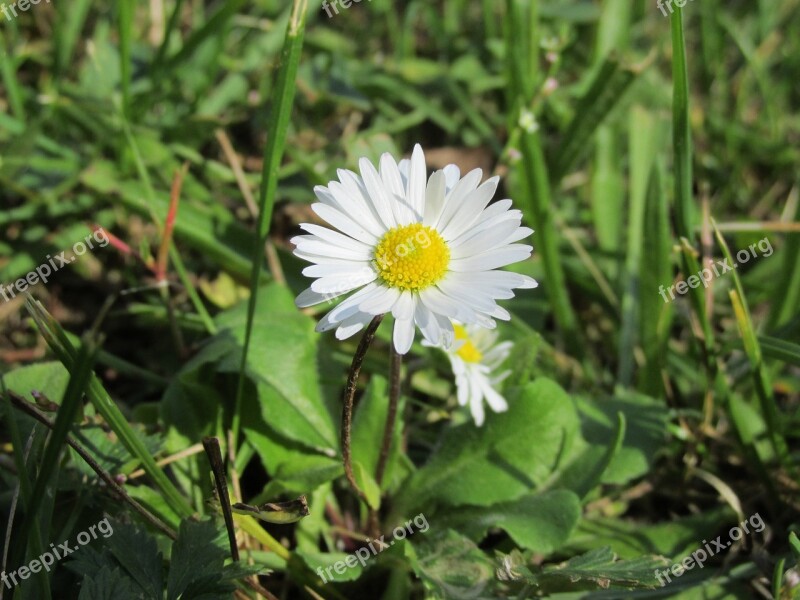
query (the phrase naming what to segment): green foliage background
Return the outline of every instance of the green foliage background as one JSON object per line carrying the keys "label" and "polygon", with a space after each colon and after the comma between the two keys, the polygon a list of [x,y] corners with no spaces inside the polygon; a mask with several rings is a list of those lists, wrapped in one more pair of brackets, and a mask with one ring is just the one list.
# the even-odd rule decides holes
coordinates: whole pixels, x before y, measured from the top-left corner
{"label": "green foliage background", "polygon": [[[40,305],[20,297],[0,304],[3,387],[32,402],[36,390],[59,407],[38,402],[55,426],[53,433],[13,407],[5,393],[0,428],[0,496],[5,536],[3,570],[12,571],[109,514],[116,533],[81,549],[51,572],[34,574],[6,598],[220,598],[254,596],[250,576],[281,598],[706,598],[797,597],[800,278],[797,174],[800,88],[800,13],[797,0],[696,1],[666,16],[651,1],[373,0],[354,4],[329,18],[320,6],[267,0],[114,2],[71,1],[35,4],[16,19],[0,19],[0,284],[10,284],[88,234],[97,223],[138,252],[141,262],[110,244],[86,254],[32,290]],[[380,488],[373,479],[387,410],[390,323],[383,324],[365,362],[353,432],[353,460],[386,533],[421,514],[430,526],[327,583],[317,573],[367,543],[367,510],[344,483],[339,435],[342,389],[357,342],[313,332],[322,311],[298,311],[293,298],[307,286],[288,240],[311,215],[312,188],[386,151],[399,158],[422,142],[432,168],[451,162],[503,176],[502,190],[535,230],[533,259],[513,267],[542,282],[503,304],[514,317],[499,330],[515,344],[504,391],[511,408],[477,428],[456,402],[452,376],[443,356],[416,343],[408,360],[389,468]],[[201,439],[216,435],[227,449],[231,429],[238,433],[228,476],[240,476],[242,501],[255,504],[308,495],[311,514],[293,526],[241,522],[243,564],[231,564]],[[663,587],[653,576],[757,512],[767,526]],[[774,251],[666,304],[658,291],[765,238]],[[170,288],[157,290],[145,265],[162,243],[173,177],[188,164],[170,254]],[[143,505],[177,534],[172,541],[117,498],[65,441],[68,432]],[[261,221],[244,199],[254,196]]]}

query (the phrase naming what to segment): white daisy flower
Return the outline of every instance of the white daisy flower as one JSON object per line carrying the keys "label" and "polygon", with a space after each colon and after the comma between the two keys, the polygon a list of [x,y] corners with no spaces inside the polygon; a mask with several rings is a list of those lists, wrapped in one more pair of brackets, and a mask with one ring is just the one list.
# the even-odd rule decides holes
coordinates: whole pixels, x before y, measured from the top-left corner
{"label": "white daisy flower", "polygon": [[522,211],[510,210],[511,200],[502,200],[489,206],[500,179],[495,176],[480,185],[482,171],[477,168],[461,178],[459,169],[453,164],[427,177],[423,150],[416,144],[411,158],[399,164],[387,153],[381,157],[379,171],[365,157],[359,161],[361,176],[347,170],[338,170],[339,180],[314,189],[319,202],[311,206],[315,213],[338,231],[311,224],[300,225],[309,234],[294,237],[295,255],[314,264],[304,269],[303,274],[316,280],[296,300],[297,307],[308,307],[356,291],[321,319],[316,331],[336,330],[337,339],[346,339],[361,330],[377,315],[391,312],[395,319],[393,338],[397,353],[404,354],[410,350],[418,326],[427,341],[449,347],[455,338],[451,320],[493,328],[496,319],[509,320],[510,314],[495,301],[514,297],[513,288],[535,288],[538,282],[527,276],[495,269],[529,258],[532,246],[515,243],[529,236],[533,230],[521,226]]}
{"label": "white daisy flower", "polygon": [[469,404],[471,414],[477,426],[481,426],[485,419],[484,400],[494,412],[504,412],[509,408],[505,399],[497,390],[500,383],[509,375],[510,371],[492,375],[508,357],[513,344],[508,341],[496,344],[498,335],[496,331],[486,329],[476,325],[463,326],[455,322],[454,327],[456,340],[450,349],[446,349],[456,381],[458,403],[462,406]]}

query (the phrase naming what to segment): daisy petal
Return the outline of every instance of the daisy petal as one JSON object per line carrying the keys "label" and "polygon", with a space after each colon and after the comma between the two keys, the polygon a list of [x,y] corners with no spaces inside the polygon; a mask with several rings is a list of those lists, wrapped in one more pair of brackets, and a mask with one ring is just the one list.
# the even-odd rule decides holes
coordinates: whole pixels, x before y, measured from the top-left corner
{"label": "daisy petal", "polygon": [[420,145],[416,144],[412,154],[408,182],[407,198],[410,206],[414,213],[416,221],[420,221],[425,210],[426,190],[426,168],[424,154]]}
{"label": "daisy petal", "polygon": [[323,277],[314,281],[311,285],[312,290],[319,293],[337,293],[344,289],[351,290],[371,282],[377,278],[377,274],[373,272],[369,273],[365,273],[350,275],[334,275]]}
{"label": "daisy petal", "polygon": [[295,300],[295,303],[298,308],[305,308],[326,302],[352,290],[348,290],[342,291],[334,294],[332,293],[322,294],[314,292],[310,287],[299,294]]}
{"label": "daisy petal", "polygon": [[434,226],[438,221],[444,206],[445,194],[445,176],[443,171],[440,170],[433,173],[428,182],[426,190],[426,197],[423,220],[423,224],[427,226]]}
{"label": "daisy petal", "polygon": [[496,413],[508,411],[508,404],[504,397],[499,394],[489,383],[485,378],[480,378],[478,381],[484,396],[491,409]]}
{"label": "daisy petal", "polygon": [[329,243],[336,244],[355,250],[364,250],[370,253],[372,245],[378,240],[371,241],[367,243],[352,238],[330,229],[313,224],[304,223],[300,225],[301,229]]}
{"label": "daisy petal", "polygon": [[393,228],[398,224],[395,218],[391,200],[376,169],[365,157],[359,160],[359,165],[363,181],[369,196],[375,205],[376,211],[383,224],[389,229]]}
{"label": "daisy petal", "polygon": [[474,169],[456,183],[454,187],[447,194],[443,210],[439,220],[436,226],[437,230],[441,231],[446,228],[450,221],[462,206],[463,201],[465,197],[476,189],[482,176],[482,169]]}
{"label": "daisy petal", "polygon": [[446,191],[448,192],[453,189],[460,178],[460,171],[459,167],[454,164],[451,164],[444,167],[443,172],[445,176],[446,186]]}
{"label": "daisy petal", "polygon": [[393,332],[393,343],[398,354],[404,355],[409,351],[413,343],[415,330],[413,317],[408,319],[396,319]]}
{"label": "daisy petal", "polygon": [[369,241],[375,237],[362,226],[358,224],[345,214],[334,208],[326,204],[320,203],[316,203],[311,205],[312,210],[322,219],[335,228],[355,239],[369,244]]}
{"label": "daisy petal", "polygon": [[379,287],[373,295],[363,300],[359,305],[359,309],[364,312],[374,315],[388,313],[398,300],[401,294],[400,290],[396,288]]}
{"label": "daisy petal", "polygon": [[385,153],[381,156],[380,163],[380,176],[383,183],[392,200],[391,204],[394,212],[395,218],[398,224],[403,225],[415,222],[414,209],[410,202],[408,202],[405,187],[398,167],[393,157],[389,153]]}
{"label": "daisy petal", "polygon": [[477,219],[494,195],[499,183],[499,177],[492,177],[464,198],[458,211],[444,228],[440,230],[443,238],[448,241],[453,240],[466,231]]}
{"label": "daisy petal", "polygon": [[494,249],[468,258],[456,259],[451,261],[450,265],[450,269],[457,272],[480,271],[487,271],[501,267],[524,260],[530,257],[533,247],[526,245],[515,244]]}
{"label": "daisy petal", "polygon": [[403,292],[397,299],[397,300],[392,308],[392,313],[395,319],[401,319],[405,320],[412,319],[414,314],[414,308],[415,304],[414,295],[410,292]]}

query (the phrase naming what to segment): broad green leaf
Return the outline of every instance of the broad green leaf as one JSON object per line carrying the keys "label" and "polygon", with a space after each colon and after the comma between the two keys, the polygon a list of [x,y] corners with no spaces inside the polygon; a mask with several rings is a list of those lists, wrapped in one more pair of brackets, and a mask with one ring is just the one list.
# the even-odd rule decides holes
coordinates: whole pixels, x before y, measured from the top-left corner
{"label": "broad green leaf", "polygon": [[[374,374],[365,392],[359,400],[353,421],[352,440],[351,444],[353,459],[361,463],[369,474],[375,474],[383,438],[388,408],[387,380]],[[405,405],[405,396],[400,396],[391,447],[381,488],[385,490],[389,488],[396,474],[404,472],[403,465],[398,462],[401,458],[400,446],[403,427],[403,417]]]}
{"label": "broad green leaf", "polygon": [[[268,425],[288,437],[313,448],[332,451],[338,447],[337,427],[321,396],[316,365],[316,354],[319,335],[314,329],[314,322],[297,311],[292,294],[288,289],[277,284],[272,284],[264,288],[258,299],[252,336],[252,344],[248,359],[248,374],[257,384],[264,418]],[[221,371],[238,372],[241,349],[244,340],[247,311],[245,302],[217,317],[220,333],[209,346],[224,345],[228,350],[218,366]],[[231,347],[231,342],[235,343],[235,351]]]}
{"label": "broad green leaf", "polygon": [[353,467],[354,477],[359,487],[365,494],[369,505],[372,509],[376,510],[380,508],[381,498],[381,493],[380,488],[375,480],[372,476],[360,462],[354,460]]}
{"label": "broad green leaf", "polygon": [[52,361],[20,367],[4,375],[5,383],[8,389],[15,392],[29,400],[32,400],[31,391],[37,391],[43,393],[49,400],[55,403],[60,403],[66,389],[69,378],[69,372],[60,362]]}
{"label": "broad green leaf", "polygon": [[181,524],[177,540],[173,543],[170,567],[167,584],[167,600],[175,600],[179,598],[228,599],[235,588],[231,580],[249,573],[258,573],[261,567],[244,567],[239,562],[225,567],[224,562],[228,555],[227,540],[223,531],[216,528],[213,522],[184,520]]}
{"label": "broad green leaf", "polygon": [[569,455],[578,431],[578,419],[572,399],[553,381],[542,378],[508,394],[509,411],[498,414],[490,413],[483,427],[478,429],[471,423],[449,429],[429,461],[413,475],[395,500],[403,513],[433,500],[452,505],[473,505],[486,506],[518,498],[545,483],[560,466],[562,457]]}
{"label": "broad green leaf", "polygon": [[81,584],[78,600],[118,600],[123,598],[138,599],[151,598],[155,599],[161,596],[144,596],[128,576],[124,575],[120,568],[111,569],[105,566],[98,570],[86,575]]}
{"label": "broad green leaf", "polygon": [[518,551],[501,558],[500,578],[508,580],[522,580],[546,594],[556,591],[572,591],[589,587],[597,589],[613,589],[652,588],[659,586],[654,574],[656,570],[665,568],[669,564],[662,557],[646,556],[620,561],[610,548],[602,547],[572,558],[560,564],[541,567],[530,564]]}
{"label": "broad green leaf", "polygon": [[[584,489],[587,478],[600,477],[598,483],[622,484],[647,473],[657,452],[665,444],[669,414],[666,407],[660,402],[642,395],[629,393],[615,398],[600,398],[592,400],[580,397],[576,401],[582,421],[583,438],[578,438],[572,459],[559,479],[559,484],[572,489],[583,495],[591,490]],[[623,443],[602,472],[596,473],[602,464],[604,455],[614,439],[618,413],[622,414],[626,423]]]}
{"label": "broad green leaf", "polygon": [[570,538],[567,548],[573,551],[583,551],[609,546],[614,553],[625,559],[632,559],[645,554],[661,555],[674,560],[681,560],[702,545],[702,539],[712,539],[724,527],[736,523],[736,515],[729,507],[719,507],[702,513],[655,524],[650,524],[617,518],[583,519]]}
{"label": "broad green leaf", "polygon": [[446,530],[424,538],[420,542],[407,546],[414,570],[430,593],[426,598],[434,598],[443,600],[474,599],[487,597],[482,595],[494,582],[494,566],[491,560],[470,540],[451,530]]}
{"label": "broad green leaf", "polygon": [[458,530],[477,542],[483,539],[489,530],[496,527],[505,530],[517,545],[544,554],[549,554],[562,546],[578,522],[581,512],[580,498],[569,490],[554,490],[483,508],[474,508],[452,509],[442,519],[442,524],[446,527]]}
{"label": "broad green leaf", "polygon": [[[293,557],[298,556],[307,567],[316,573],[320,577],[324,577],[326,582],[336,582],[355,581],[361,576],[364,567],[356,556],[340,552],[312,552],[298,549],[293,553]],[[365,559],[364,564],[372,557],[371,552],[369,558]]]}

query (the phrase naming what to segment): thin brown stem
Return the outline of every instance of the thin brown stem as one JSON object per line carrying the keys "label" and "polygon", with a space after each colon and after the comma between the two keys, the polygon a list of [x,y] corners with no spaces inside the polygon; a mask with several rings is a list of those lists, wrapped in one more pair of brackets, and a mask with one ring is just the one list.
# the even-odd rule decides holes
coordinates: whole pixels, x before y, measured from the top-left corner
{"label": "thin brown stem", "polygon": [[397,416],[399,400],[401,389],[401,373],[402,357],[392,345],[390,357],[390,378],[389,401],[382,443],[376,470],[375,477],[376,482],[380,487],[385,472],[391,448]]}
{"label": "thin brown stem", "polygon": [[[175,531],[131,497],[127,493],[123,487],[119,485],[115,479],[97,463],[85,449],[77,443],[71,435],[67,435],[66,443],[75,450],[82,459],[96,472],[99,477],[127,503],[147,521],[173,540],[178,539]],[[47,417],[21,396],[9,391],[8,394],[15,407],[26,413],[52,430],[55,426]]]}
{"label": "thin brown stem", "polygon": [[374,337],[376,331],[385,315],[377,315],[371,322],[365,331],[362,337],[352,361],[344,396],[341,426],[342,452],[345,475],[351,487],[358,496],[368,505],[367,499],[365,494],[357,484],[353,473],[351,451],[351,435],[354,401],[358,378],[367,351]]}
{"label": "thin brown stem", "polygon": [[238,562],[240,558],[233,521],[232,512],[222,456],[219,441],[216,437],[207,437],[203,439],[203,446],[208,457],[214,477],[219,501],[228,533],[231,555],[234,561]]}

